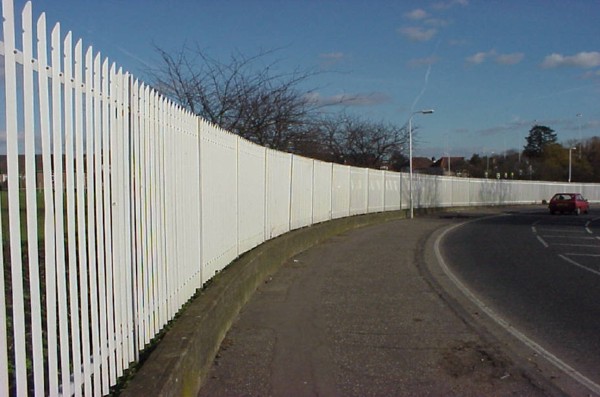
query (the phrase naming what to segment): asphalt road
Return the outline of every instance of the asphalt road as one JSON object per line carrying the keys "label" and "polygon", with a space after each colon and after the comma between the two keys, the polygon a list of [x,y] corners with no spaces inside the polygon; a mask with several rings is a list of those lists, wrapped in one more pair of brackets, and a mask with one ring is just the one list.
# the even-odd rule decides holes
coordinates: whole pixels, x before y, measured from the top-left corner
{"label": "asphalt road", "polygon": [[525,342],[543,348],[542,354],[571,374],[572,380],[587,385],[593,395],[600,392],[600,214],[594,207],[588,215],[551,215],[541,208],[534,210],[509,211],[499,216],[474,220],[448,231],[440,242],[440,251],[449,269],[480,304],[496,316],[497,321],[521,336]]}

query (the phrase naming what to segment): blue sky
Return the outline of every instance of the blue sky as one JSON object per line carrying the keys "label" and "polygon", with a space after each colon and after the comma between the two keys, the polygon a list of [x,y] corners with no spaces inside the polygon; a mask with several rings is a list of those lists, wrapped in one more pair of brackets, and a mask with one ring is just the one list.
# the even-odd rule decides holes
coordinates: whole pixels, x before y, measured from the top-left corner
{"label": "blue sky", "polygon": [[[147,69],[161,65],[154,46],[174,52],[186,44],[199,46],[213,56],[225,60],[235,51],[251,56],[263,51],[276,49],[273,56],[282,73],[296,68],[320,71],[305,88],[314,90],[316,99],[325,102],[345,96],[358,98],[346,106],[346,111],[371,120],[405,124],[412,111],[434,108],[434,115],[414,115],[413,124],[419,127],[415,147],[416,156],[470,156],[474,153],[485,155],[523,147],[528,130],[535,123],[549,126],[556,131],[560,142],[600,135],[600,0],[505,0],[361,1],[223,0],[219,1],[187,0],[33,0],[34,17],[45,10],[49,26],[60,20],[63,33],[71,29],[74,35],[141,79],[147,80]],[[19,12],[25,1],[15,0],[15,12]]]}

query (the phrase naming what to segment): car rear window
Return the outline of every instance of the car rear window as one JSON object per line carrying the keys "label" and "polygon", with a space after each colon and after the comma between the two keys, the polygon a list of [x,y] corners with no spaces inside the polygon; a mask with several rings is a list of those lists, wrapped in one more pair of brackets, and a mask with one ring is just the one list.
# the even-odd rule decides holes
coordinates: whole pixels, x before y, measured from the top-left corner
{"label": "car rear window", "polygon": [[554,200],[558,200],[562,201],[565,200],[569,200],[573,199],[573,196],[569,194],[561,194],[559,195],[555,195],[553,199]]}

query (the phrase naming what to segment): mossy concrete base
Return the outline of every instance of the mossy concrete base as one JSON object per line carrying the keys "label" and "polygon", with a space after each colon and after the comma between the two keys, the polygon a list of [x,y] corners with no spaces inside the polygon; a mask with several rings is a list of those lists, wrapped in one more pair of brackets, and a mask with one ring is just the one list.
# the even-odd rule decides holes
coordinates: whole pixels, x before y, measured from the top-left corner
{"label": "mossy concrete base", "polygon": [[[289,258],[332,236],[361,227],[395,219],[407,218],[407,210],[355,216],[330,221],[293,231],[268,241],[243,255],[216,276],[202,293],[188,304],[161,341],[121,393],[125,396],[196,396],[210,369],[222,341],[240,310],[261,283],[276,271]],[[431,208],[420,213],[433,212]]]}

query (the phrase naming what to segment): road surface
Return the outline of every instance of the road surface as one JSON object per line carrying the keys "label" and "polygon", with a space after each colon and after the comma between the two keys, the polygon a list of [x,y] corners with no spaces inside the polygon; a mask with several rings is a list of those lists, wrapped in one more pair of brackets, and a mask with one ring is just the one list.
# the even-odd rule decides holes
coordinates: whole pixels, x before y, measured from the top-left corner
{"label": "road surface", "polygon": [[440,242],[440,251],[449,269],[472,295],[496,316],[500,323],[504,322],[521,334],[525,344],[530,342],[544,350],[540,352],[572,375],[573,380],[587,385],[593,393],[600,394],[600,213],[592,211],[587,215],[550,215],[545,209],[535,210],[510,211],[499,216],[472,221],[448,231]]}

